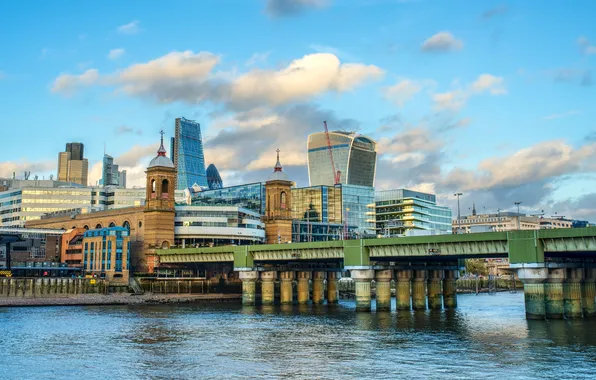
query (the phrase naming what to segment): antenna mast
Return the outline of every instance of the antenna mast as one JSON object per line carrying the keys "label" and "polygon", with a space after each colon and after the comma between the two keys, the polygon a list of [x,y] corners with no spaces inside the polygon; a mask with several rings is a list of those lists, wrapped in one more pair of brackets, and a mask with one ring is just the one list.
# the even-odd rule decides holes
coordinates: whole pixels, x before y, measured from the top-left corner
{"label": "antenna mast", "polygon": [[334,184],[336,185],[340,183],[340,178],[341,174],[340,170],[336,170],[336,166],[335,166],[333,157],[331,144],[327,125],[326,121],[324,121],[324,127],[327,145],[327,147],[329,154],[332,170]]}

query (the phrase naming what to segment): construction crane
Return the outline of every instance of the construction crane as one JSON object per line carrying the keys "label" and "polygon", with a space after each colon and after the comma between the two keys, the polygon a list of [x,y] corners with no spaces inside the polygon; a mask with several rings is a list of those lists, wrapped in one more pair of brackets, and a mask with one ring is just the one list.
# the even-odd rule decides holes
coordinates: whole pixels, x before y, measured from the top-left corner
{"label": "construction crane", "polygon": [[333,156],[331,144],[328,130],[327,123],[328,122],[324,121],[324,127],[328,151],[332,168],[333,180],[335,185],[339,184],[340,182],[341,171],[339,170],[336,171],[336,165],[335,167]]}

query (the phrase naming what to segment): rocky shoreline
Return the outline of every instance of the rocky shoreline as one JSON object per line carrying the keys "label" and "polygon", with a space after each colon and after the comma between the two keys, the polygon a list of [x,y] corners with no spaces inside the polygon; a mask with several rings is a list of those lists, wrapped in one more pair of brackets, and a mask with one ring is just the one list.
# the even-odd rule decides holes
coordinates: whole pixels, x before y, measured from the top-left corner
{"label": "rocky shoreline", "polygon": [[155,304],[178,304],[201,303],[219,303],[240,301],[242,296],[238,294],[186,294],[184,295],[172,294],[165,295],[161,294],[145,294],[141,295],[119,294],[108,295],[94,294],[80,294],[61,297],[0,297],[0,307],[21,307],[44,306],[88,306],[111,305],[132,305]]}

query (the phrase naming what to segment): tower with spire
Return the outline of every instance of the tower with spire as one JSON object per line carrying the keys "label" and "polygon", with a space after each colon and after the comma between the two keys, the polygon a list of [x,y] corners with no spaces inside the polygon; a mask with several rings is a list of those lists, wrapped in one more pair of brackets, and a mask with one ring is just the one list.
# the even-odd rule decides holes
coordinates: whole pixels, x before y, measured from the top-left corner
{"label": "tower with spire", "polygon": [[294,184],[283,170],[280,160],[280,150],[276,149],[277,161],[271,174],[265,184],[266,194],[266,203],[264,220],[265,224],[266,242],[271,244],[291,242],[292,236],[292,202],[291,189]]}
{"label": "tower with spire", "polygon": [[144,234],[144,251],[146,258],[148,272],[152,273],[157,265],[159,265],[157,256],[155,250],[161,248],[168,248],[174,244],[175,196],[175,192],[176,170],[172,161],[166,155],[166,151],[163,144],[163,138],[164,132],[161,130],[161,143],[156,155],[150,162],[146,172],[146,196],[144,214],[145,226],[139,226],[139,231]]}

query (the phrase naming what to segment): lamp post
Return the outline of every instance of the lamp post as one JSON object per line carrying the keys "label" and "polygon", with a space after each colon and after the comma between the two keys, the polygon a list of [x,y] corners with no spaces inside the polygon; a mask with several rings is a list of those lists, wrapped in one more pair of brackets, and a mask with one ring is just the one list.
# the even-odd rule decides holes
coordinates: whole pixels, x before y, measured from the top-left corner
{"label": "lamp post", "polygon": [[461,193],[456,193],[453,195],[457,197],[457,205],[458,209],[457,224],[458,228],[457,229],[457,234],[461,233],[460,232],[461,227],[460,222],[461,224],[460,217],[460,201],[459,199],[462,194],[463,196],[463,193],[459,192]]}
{"label": "lamp post", "polygon": [[523,202],[519,201],[518,202],[514,202],[514,203],[517,207],[517,218],[518,230],[520,230],[520,204]]}

